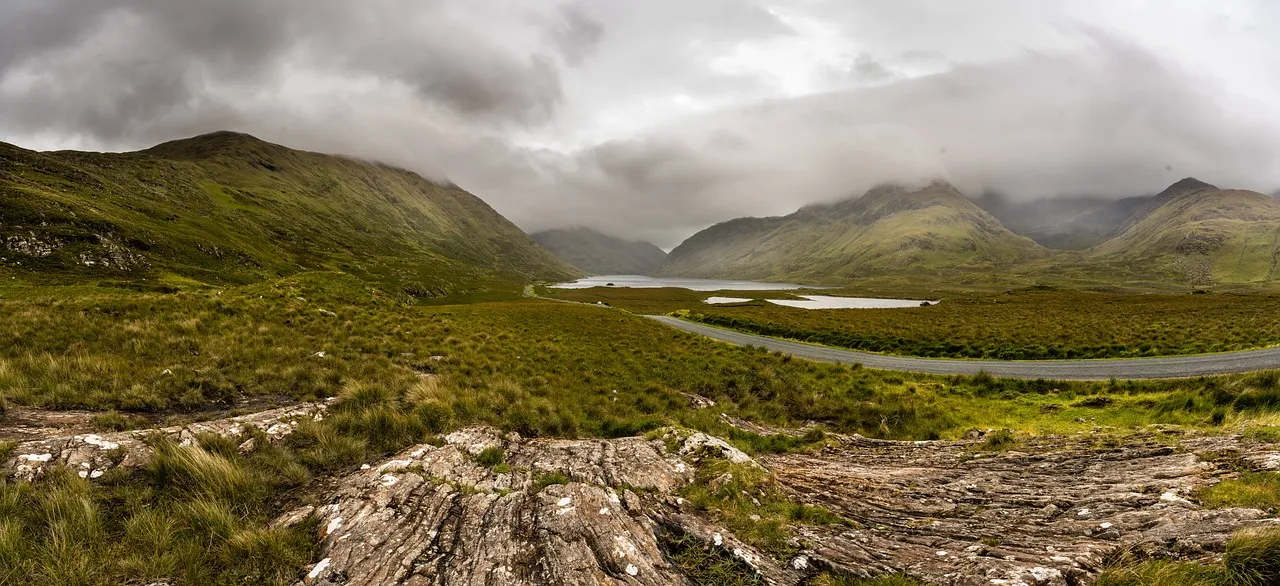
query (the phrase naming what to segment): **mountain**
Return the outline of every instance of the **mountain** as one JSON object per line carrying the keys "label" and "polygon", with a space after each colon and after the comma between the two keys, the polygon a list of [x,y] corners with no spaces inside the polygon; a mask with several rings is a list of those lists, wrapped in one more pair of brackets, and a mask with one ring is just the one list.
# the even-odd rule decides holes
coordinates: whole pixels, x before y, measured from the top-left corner
{"label": "mountain", "polygon": [[130,153],[34,152],[0,142],[0,269],[33,278],[186,279],[210,283],[242,283],[309,270],[338,270],[389,284],[415,296],[435,296],[486,287],[485,283],[563,279],[577,274],[481,200],[456,186],[436,183],[404,170],[351,158],[298,151],[237,133],[217,132]]}
{"label": "mountain", "polygon": [[670,253],[661,275],[712,278],[788,279],[811,281],[829,281],[881,274],[994,269],[1047,255],[1047,251],[1028,238],[1014,234],[947,183],[936,182],[918,190],[889,185],[876,188],[861,197],[827,205],[810,206],[784,217],[738,219],[715,225],[692,236]]}
{"label": "mountain", "polygon": [[1114,199],[1091,197],[1078,197],[1056,198],[1027,201],[1014,201],[997,193],[990,192],[973,200],[975,204],[991,214],[1012,232],[1031,238],[1047,248],[1062,250],[1086,250],[1118,234],[1130,218],[1155,197],[1145,196]]}
{"label": "mountain", "polygon": [[1280,201],[1260,193],[1243,190],[1225,190],[1189,177],[1176,183],[1138,209],[1127,221],[1118,235],[1093,249],[1090,254],[1100,262],[1142,267],[1184,284],[1239,283],[1269,282],[1280,278]]}
{"label": "mountain", "polygon": [[532,234],[533,240],[545,247],[562,260],[589,273],[599,275],[611,275],[627,274],[646,275],[659,268],[666,259],[667,253],[651,243],[644,241],[629,241],[610,236],[588,228],[573,228],[548,230]]}

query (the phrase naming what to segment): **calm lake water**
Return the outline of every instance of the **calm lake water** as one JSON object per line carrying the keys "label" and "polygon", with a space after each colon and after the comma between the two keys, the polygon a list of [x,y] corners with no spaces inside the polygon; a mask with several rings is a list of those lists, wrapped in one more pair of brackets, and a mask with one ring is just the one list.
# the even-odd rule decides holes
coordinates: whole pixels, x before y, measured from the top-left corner
{"label": "calm lake water", "polygon": [[590,277],[573,282],[554,285],[553,288],[572,289],[579,289],[612,285],[617,287],[640,288],[661,288],[665,287],[682,288],[697,291],[736,290],[751,290],[768,291],[801,289],[803,285],[787,283],[772,283],[748,281],[652,277],[636,275],[607,275]]}
{"label": "calm lake water", "polygon": [[[920,300],[843,297],[812,295],[803,295],[799,300],[788,300],[768,299],[767,301],[774,304],[805,309],[879,309],[920,307],[924,301]],[[744,298],[718,297],[712,296],[704,300],[707,304],[717,304],[738,303],[750,301]],[[931,300],[930,304],[937,303]]]}

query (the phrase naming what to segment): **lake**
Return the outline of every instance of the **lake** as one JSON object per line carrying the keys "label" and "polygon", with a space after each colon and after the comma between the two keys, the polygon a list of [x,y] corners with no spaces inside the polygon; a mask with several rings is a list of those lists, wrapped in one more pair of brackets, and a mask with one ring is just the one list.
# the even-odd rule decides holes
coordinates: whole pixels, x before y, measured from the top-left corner
{"label": "lake", "polygon": [[628,288],[680,288],[698,291],[734,290],[749,291],[754,290],[763,291],[793,290],[803,288],[817,288],[817,287],[788,283],[771,283],[750,281],[652,277],[636,275],[607,275],[589,277],[573,282],[554,285],[551,288],[570,289],[580,289],[609,286]]}
{"label": "lake", "polygon": [[[784,306],[808,309],[881,309],[919,307],[926,302],[922,300],[844,297],[813,295],[802,295],[800,299],[795,300],[775,299],[766,299],[770,303]],[[721,297],[709,297],[703,301],[709,304],[722,304],[746,302],[751,300],[743,298]],[[930,304],[936,304],[936,301],[929,301]]]}

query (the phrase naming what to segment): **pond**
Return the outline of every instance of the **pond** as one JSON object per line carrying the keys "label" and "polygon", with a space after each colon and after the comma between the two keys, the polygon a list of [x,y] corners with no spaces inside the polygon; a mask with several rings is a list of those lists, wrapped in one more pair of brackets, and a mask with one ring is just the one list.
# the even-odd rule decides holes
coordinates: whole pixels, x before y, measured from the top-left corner
{"label": "pond", "polygon": [[[802,295],[800,299],[791,300],[777,299],[766,299],[770,303],[791,307],[807,309],[881,309],[919,307],[926,304],[933,305],[938,301],[873,298],[842,297],[815,295]],[[750,299],[729,297],[709,297],[703,301],[709,304],[720,304],[739,303],[750,301]]]}
{"label": "pond", "polygon": [[585,278],[573,282],[554,285],[551,288],[570,289],[580,289],[610,286],[628,288],[680,288],[699,291],[737,290],[742,291],[767,291],[790,290],[816,287],[789,283],[775,283],[735,280],[726,280],[654,277],[635,275],[605,275]]}

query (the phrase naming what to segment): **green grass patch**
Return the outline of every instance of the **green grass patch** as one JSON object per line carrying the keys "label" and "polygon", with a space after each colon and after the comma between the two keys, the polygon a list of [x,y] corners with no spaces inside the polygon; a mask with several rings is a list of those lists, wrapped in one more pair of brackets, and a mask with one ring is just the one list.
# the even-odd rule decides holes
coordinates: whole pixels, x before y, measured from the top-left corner
{"label": "green grass patch", "polygon": [[795,524],[828,525],[847,523],[844,519],[823,508],[794,502],[781,489],[766,470],[755,466],[718,460],[706,462],[700,467],[694,482],[682,490],[682,494],[691,505],[713,516],[742,540],[779,559],[784,559],[799,551],[791,530]]}
{"label": "green grass patch", "polygon": [[1226,545],[1221,563],[1217,564],[1161,560],[1139,560],[1123,559],[1102,573],[1097,582],[1098,586],[1269,586],[1280,583],[1280,529],[1274,528],[1244,529],[1234,535]]}
{"label": "green grass patch", "polygon": [[549,473],[540,475],[534,479],[531,491],[536,494],[549,486],[568,484],[570,481],[568,477],[560,473]]}
{"label": "green grass patch", "polygon": [[1196,496],[1205,507],[1210,508],[1243,507],[1270,510],[1280,509],[1280,474],[1269,472],[1248,472],[1235,479],[1225,480],[1200,491]]}
{"label": "green grass patch", "polygon": [[[1268,318],[1280,311],[1280,295],[1263,294],[1172,295],[1168,294],[1122,294],[1030,289],[995,295],[947,295],[941,303],[930,307],[866,310],[839,309],[809,310],[767,304],[736,307],[683,303],[689,320],[757,334],[880,353],[932,357],[1021,360],[1044,359],[1117,358],[1221,352],[1266,347],[1280,343],[1280,321]],[[1257,375],[1259,387],[1276,388],[1277,373]],[[663,309],[681,304],[666,302]]]}

